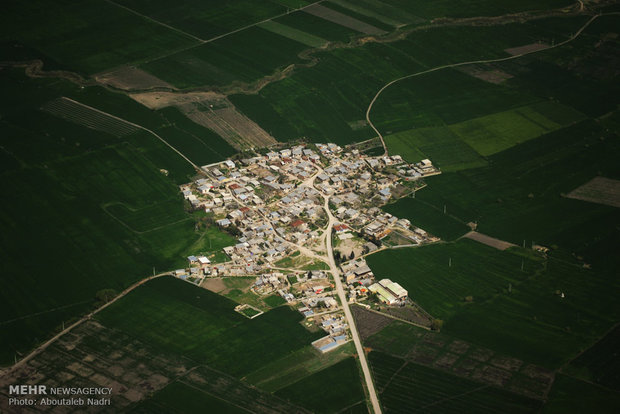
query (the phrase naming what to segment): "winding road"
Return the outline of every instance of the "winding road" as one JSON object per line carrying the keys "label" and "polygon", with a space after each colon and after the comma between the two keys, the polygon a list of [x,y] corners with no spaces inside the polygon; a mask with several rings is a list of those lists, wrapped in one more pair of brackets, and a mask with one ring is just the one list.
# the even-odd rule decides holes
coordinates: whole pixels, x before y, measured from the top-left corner
{"label": "winding road", "polygon": [[524,56],[560,47],[565,45],[577,39],[582,33],[593,21],[602,16],[615,15],[620,15],[620,12],[609,12],[611,13],[599,14],[593,16],[573,35],[564,41],[548,47],[527,52],[502,58],[469,61],[444,65],[407,75],[393,80],[384,85],[376,94],[371,101],[366,112],[366,121],[375,132],[380,139],[384,150],[384,156],[388,156],[388,149],[385,143],[384,137],[372,122],[370,118],[370,113],[379,96],[388,88],[398,82],[415,77],[445,69],[452,68],[474,64],[481,64],[502,62],[520,58]]}

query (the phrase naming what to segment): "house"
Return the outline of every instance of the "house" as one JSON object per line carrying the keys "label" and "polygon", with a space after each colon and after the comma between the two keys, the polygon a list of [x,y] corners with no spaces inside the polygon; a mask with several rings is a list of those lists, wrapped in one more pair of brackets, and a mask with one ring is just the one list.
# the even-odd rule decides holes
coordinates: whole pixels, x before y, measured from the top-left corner
{"label": "house", "polygon": [[226,227],[232,224],[230,220],[226,218],[223,219],[215,221],[217,225],[221,227]]}
{"label": "house", "polygon": [[307,224],[302,220],[298,219],[290,223],[291,227],[295,228],[296,230],[301,231],[305,230],[307,228]]}
{"label": "house", "polygon": [[346,231],[350,228],[345,224],[336,224],[338,225],[334,225],[333,228],[336,233],[341,233]]}
{"label": "house", "polygon": [[236,168],[235,167],[235,166],[234,162],[230,160],[226,160],[225,162],[224,160],[224,164],[230,169]]}

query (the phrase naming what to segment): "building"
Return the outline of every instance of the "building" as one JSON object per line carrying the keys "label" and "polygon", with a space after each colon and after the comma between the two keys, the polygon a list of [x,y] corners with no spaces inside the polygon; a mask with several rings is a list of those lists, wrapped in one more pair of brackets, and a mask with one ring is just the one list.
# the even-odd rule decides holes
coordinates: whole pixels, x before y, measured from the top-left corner
{"label": "building", "polygon": [[370,286],[369,289],[372,293],[375,293],[380,301],[388,305],[402,305],[407,301],[408,297],[408,292],[397,283],[393,282],[389,279],[384,279]]}

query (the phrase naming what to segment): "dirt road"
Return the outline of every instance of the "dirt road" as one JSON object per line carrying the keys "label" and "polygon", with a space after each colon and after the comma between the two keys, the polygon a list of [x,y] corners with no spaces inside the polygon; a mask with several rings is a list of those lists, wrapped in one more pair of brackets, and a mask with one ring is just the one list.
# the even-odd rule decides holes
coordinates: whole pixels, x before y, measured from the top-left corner
{"label": "dirt road", "polygon": [[135,283],[126,289],[110,301],[86,315],[76,322],[69,326],[47,341],[36,348],[29,354],[11,367],[2,372],[3,375],[7,375],[23,365],[48,347],[64,335],[87,320],[91,319],[95,315],[126,295],[138,287],[151,280],[164,276],[171,275],[171,272],[166,272],[148,277]]}
{"label": "dirt road", "polygon": [[469,65],[476,64],[483,64],[507,61],[519,58],[528,55],[560,47],[569,43],[578,38],[581,34],[593,21],[602,16],[613,15],[620,15],[620,12],[614,12],[596,15],[591,18],[573,35],[569,39],[551,46],[507,57],[494,59],[480,60],[470,61],[444,65],[408,75],[392,80],[381,88],[372,99],[366,111],[366,121],[374,131],[380,139],[384,150],[384,155],[388,156],[388,150],[383,136],[370,119],[370,113],[374,104],[380,95],[389,87],[401,81],[426,74],[445,69]]}

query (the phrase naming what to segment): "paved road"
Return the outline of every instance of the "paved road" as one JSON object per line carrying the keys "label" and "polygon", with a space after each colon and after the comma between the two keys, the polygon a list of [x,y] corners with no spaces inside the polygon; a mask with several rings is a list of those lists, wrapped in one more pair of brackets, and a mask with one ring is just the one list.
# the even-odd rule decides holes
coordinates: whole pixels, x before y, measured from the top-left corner
{"label": "paved road", "polygon": [[372,407],[375,414],[381,414],[381,409],[372,378],[369,366],[364,351],[346,296],[341,279],[339,271],[334,259],[332,247],[332,240],[331,233],[333,225],[336,221],[329,208],[329,197],[324,196],[324,208],[329,218],[329,223],[326,232],[326,249],[328,257],[328,264],[333,275],[338,295],[340,299],[345,316],[350,328],[351,333],[362,369]]}

